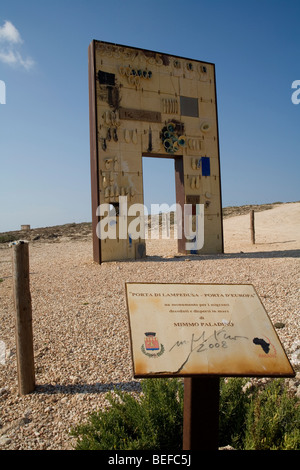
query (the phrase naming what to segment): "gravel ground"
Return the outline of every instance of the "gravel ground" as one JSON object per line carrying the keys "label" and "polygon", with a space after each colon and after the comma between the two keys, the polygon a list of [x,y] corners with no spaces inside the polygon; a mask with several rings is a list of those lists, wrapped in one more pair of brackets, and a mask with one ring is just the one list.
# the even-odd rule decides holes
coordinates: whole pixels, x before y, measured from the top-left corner
{"label": "gravel ground", "polygon": [[[125,292],[125,281],[163,282],[250,283],[254,285],[273,323],[278,324],[277,333],[296,371],[299,371],[299,249],[270,251],[262,251],[260,247],[244,253],[240,250],[217,256],[176,257],[176,241],[149,241],[147,248],[148,256],[145,260],[126,262],[109,262],[100,266],[92,262],[92,247],[91,238],[75,241],[31,242],[29,246],[30,254],[30,276],[33,316],[34,347],[36,374],[36,391],[20,398],[17,385],[14,315],[12,294],[11,249],[7,246],[0,249],[0,343],[0,438],[0,449],[19,450],[56,450],[73,449],[74,441],[68,433],[71,427],[85,419],[87,414],[106,405],[105,394],[116,386],[134,393],[140,392],[139,381],[133,380]],[[293,382],[299,388],[299,372]]]}

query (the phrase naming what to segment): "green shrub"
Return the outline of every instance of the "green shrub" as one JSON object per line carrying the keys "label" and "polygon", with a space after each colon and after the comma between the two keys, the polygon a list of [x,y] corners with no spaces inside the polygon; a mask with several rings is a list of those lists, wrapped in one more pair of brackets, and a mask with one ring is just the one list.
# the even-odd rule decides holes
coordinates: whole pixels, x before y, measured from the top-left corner
{"label": "green shrub", "polygon": [[[142,392],[137,399],[131,394],[117,390],[107,395],[110,405],[106,410],[90,414],[87,422],[74,427],[70,434],[77,438],[76,450],[155,450],[173,452],[182,450],[183,416],[183,381],[175,378],[169,379],[160,378],[141,380]],[[248,380],[244,378],[231,378],[229,379],[220,379],[220,411],[219,438],[220,446],[230,445],[236,449],[243,450],[263,450],[267,449],[282,450],[300,450],[300,414],[299,399],[295,396],[291,396],[285,388],[283,380],[271,380],[264,388],[258,387],[245,387]]]}
{"label": "green shrub", "polygon": [[269,383],[267,387],[257,393],[252,400],[246,419],[245,446],[246,449],[265,450],[300,450],[300,413],[299,400],[294,396],[290,396],[284,387],[282,380],[274,380]]}
{"label": "green shrub", "polygon": [[183,389],[182,383],[176,379],[152,379],[141,381],[142,392],[138,400],[129,394],[115,389],[115,394],[109,393],[107,397],[111,406],[105,411],[99,411],[91,414],[87,423],[76,427],[70,433],[77,438],[76,450],[155,450],[170,451],[181,450],[182,446]]}
{"label": "green shrub", "polygon": [[236,449],[242,448],[245,435],[245,417],[247,414],[250,404],[250,391],[247,387],[243,392],[243,388],[249,380],[242,378],[231,378],[229,379],[220,379],[220,393],[219,416],[219,446],[225,446],[229,444]]}
{"label": "green shrub", "polygon": [[0,243],[8,243],[12,242],[16,240],[16,236],[12,234],[8,233],[6,235],[6,233],[4,234],[0,234]]}

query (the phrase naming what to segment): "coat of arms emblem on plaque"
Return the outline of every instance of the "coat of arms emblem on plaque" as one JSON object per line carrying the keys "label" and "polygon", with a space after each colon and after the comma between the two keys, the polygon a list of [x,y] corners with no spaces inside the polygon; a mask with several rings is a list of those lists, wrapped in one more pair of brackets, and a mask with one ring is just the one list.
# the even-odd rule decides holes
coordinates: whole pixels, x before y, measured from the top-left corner
{"label": "coat of arms emblem on plaque", "polygon": [[158,357],[162,355],[164,351],[164,345],[160,344],[157,337],[156,332],[145,332],[144,340],[144,344],[141,347],[142,352],[146,355],[150,357]]}

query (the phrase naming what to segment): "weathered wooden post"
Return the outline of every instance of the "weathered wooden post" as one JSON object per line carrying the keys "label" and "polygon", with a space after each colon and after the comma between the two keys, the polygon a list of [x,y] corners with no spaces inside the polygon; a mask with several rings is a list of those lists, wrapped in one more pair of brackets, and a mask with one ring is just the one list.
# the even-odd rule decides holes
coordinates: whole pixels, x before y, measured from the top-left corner
{"label": "weathered wooden post", "polygon": [[35,374],[34,363],[33,342],[31,298],[29,280],[29,255],[28,242],[19,241],[12,244],[13,280],[13,291],[15,311],[15,322],[16,344],[17,358],[18,386],[20,395],[24,395],[33,391],[35,387]]}
{"label": "weathered wooden post", "polygon": [[254,210],[251,210],[250,213],[250,222],[251,238],[252,244],[255,244],[255,226],[254,219],[255,221],[254,216]]}

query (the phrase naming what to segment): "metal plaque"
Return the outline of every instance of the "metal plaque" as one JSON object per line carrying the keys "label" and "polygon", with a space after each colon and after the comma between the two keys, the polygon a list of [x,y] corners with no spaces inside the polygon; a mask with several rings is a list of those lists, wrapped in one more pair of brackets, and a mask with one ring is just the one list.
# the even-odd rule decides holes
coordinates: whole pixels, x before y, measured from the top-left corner
{"label": "metal plaque", "polygon": [[161,113],[156,111],[145,110],[137,109],[124,108],[120,108],[119,111],[119,118],[125,120],[133,120],[151,122],[155,122],[160,123],[161,121]]}
{"label": "metal plaque", "polygon": [[207,375],[222,376],[252,376],[275,377],[291,377],[295,374],[265,309],[252,285],[182,284],[126,283],[126,293],[130,331],[134,377],[187,376]]}
{"label": "metal plaque", "polygon": [[191,204],[193,205],[200,204],[200,196],[196,195],[186,195],[186,204]]}
{"label": "metal plaque", "polygon": [[180,96],[180,103],[181,115],[184,116],[195,117],[199,117],[198,100],[197,98],[190,97]]}

